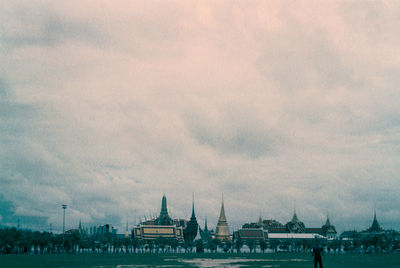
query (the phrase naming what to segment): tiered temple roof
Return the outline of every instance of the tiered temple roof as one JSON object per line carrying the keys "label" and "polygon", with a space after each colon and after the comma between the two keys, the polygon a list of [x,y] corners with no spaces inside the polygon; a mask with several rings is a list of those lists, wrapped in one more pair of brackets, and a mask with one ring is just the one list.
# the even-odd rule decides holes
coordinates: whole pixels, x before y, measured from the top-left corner
{"label": "tiered temple roof", "polygon": [[290,233],[302,233],[306,232],[305,224],[299,220],[297,216],[296,212],[295,210],[291,221],[287,223],[285,225]]}
{"label": "tiered temple roof", "polygon": [[328,215],[327,218],[326,222],[322,227],[322,231],[323,235],[329,237],[329,238],[334,237],[336,236],[337,232],[335,228],[335,226],[331,225],[330,220]]}
{"label": "tiered temple roof", "polygon": [[379,224],[377,220],[376,213],[375,211],[374,214],[374,218],[372,224],[366,231],[371,233],[374,232],[381,232],[385,230],[379,225]]}

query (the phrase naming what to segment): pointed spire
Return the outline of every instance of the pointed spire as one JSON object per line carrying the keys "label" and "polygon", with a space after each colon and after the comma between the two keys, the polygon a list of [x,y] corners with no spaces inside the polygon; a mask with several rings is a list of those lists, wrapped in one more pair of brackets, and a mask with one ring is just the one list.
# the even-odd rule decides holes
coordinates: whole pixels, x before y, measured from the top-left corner
{"label": "pointed spire", "polygon": [[162,198],[162,204],[161,209],[160,216],[156,219],[155,220],[157,224],[155,225],[171,225],[174,223],[168,214],[167,205],[167,200],[165,194],[164,194]]}
{"label": "pointed spire", "polygon": [[196,219],[195,215],[194,204],[194,191],[192,194],[192,211],[191,220],[195,220]]}
{"label": "pointed spire", "polygon": [[371,231],[381,231],[382,229],[379,224],[377,220],[376,214],[376,210],[374,210],[374,217],[373,222],[370,228],[368,229]]}
{"label": "pointed spire", "polygon": [[223,194],[222,195],[222,203],[220,212],[219,221],[220,222],[226,222],[226,219],[224,207],[224,203]]}
{"label": "pointed spire", "polygon": [[208,231],[207,221],[207,217],[205,217],[205,224],[204,231]]}
{"label": "pointed spire", "polygon": [[227,222],[225,214],[224,206],[224,202],[223,195],[222,196],[222,201],[220,214],[218,222],[216,228],[216,238],[222,241],[230,240],[229,228]]}
{"label": "pointed spire", "polygon": [[129,231],[128,226],[128,222],[127,220],[126,225],[125,238],[129,238]]}
{"label": "pointed spire", "polygon": [[296,213],[296,209],[294,209],[294,213],[292,218],[292,222],[298,222],[299,221]]}
{"label": "pointed spire", "polygon": [[167,207],[167,200],[164,192],[162,199],[161,214],[168,214]]}
{"label": "pointed spire", "polygon": [[331,225],[329,215],[327,215],[327,219],[325,224],[326,226],[330,226]]}

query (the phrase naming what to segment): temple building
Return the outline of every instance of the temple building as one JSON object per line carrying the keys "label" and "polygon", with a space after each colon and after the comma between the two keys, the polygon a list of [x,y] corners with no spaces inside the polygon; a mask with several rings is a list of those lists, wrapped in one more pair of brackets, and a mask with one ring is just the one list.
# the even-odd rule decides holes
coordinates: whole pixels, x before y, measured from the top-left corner
{"label": "temple building", "polygon": [[173,220],[169,217],[167,209],[167,200],[165,194],[164,194],[162,199],[162,203],[160,215],[155,221],[155,225],[173,225]]}
{"label": "temple building", "polygon": [[161,207],[161,211],[159,217],[154,219],[147,220],[141,223],[133,228],[133,236],[141,240],[168,239],[178,240],[180,242],[192,242],[195,237],[196,237],[198,228],[197,220],[196,220],[194,208],[194,201],[192,204],[192,216],[190,221],[183,219],[173,219],[169,216],[167,206],[167,200],[165,195],[163,195],[162,200]]}
{"label": "temple building", "polygon": [[306,231],[305,224],[299,220],[297,216],[296,212],[295,210],[291,221],[287,222],[285,225],[286,229],[287,227],[288,232],[293,233],[305,233]]}
{"label": "temple building", "polygon": [[346,240],[353,240],[357,237],[360,237],[364,239],[370,237],[376,237],[383,236],[388,233],[391,233],[392,230],[386,230],[382,228],[378,222],[376,214],[376,212],[374,212],[374,217],[371,226],[365,230],[358,232],[355,230],[344,231],[340,236],[341,239]]}
{"label": "temple building", "polygon": [[259,244],[262,242],[266,242],[268,238],[268,234],[264,229],[260,228],[243,228],[236,231],[233,234],[233,240],[241,239],[244,243],[246,243],[251,240],[252,240],[256,243],[254,244]]}
{"label": "temple building", "polygon": [[184,233],[184,238],[186,242],[193,242],[195,238],[197,235],[199,226],[195,215],[194,204],[194,195],[192,198],[192,212],[191,216],[190,221],[187,222],[187,224],[186,228],[183,229]]}
{"label": "temple building", "polygon": [[212,240],[215,236],[213,230],[209,230],[207,224],[207,218],[205,218],[205,224],[204,229],[200,229],[202,228],[199,226],[199,230],[200,236],[203,241],[208,241]]}
{"label": "temple building", "polygon": [[322,235],[323,235],[329,239],[333,239],[336,238],[337,234],[337,232],[335,226],[331,225],[330,220],[328,215],[327,218],[326,222],[322,227]]}
{"label": "temple building", "polygon": [[381,232],[385,230],[379,225],[379,224],[377,220],[376,213],[375,211],[374,213],[374,217],[371,227],[366,230],[369,232]]}
{"label": "temple building", "polygon": [[225,214],[224,206],[224,202],[222,198],[222,202],[221,209],[219,219],[216,228],[216,233],[215,237],[220,240],[223,241],[231,240],[231,236],[230,235],[228,226]]}
{"label": "temple building", "polygon": [[367,229],[365,230],[360,232],[361,235],[364,236],[378,235],[383,234],[386,232],[380,225],[378,222],[376,215],[376,210],[374,213],[374,217],[371,226]]}

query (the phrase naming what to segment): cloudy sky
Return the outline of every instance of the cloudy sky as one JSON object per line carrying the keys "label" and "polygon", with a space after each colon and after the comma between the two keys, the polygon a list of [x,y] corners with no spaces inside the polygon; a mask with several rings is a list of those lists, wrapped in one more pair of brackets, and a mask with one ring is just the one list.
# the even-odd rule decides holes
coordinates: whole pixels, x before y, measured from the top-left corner
{"label": "cloudy sky", "polygon": [[189,218],[193,191],[198,220],[202,225],[206,216],[211,226],[216,226],[223,192],[228,223],[234,228],[259,217],[276,219],[285,224],[296,209],[298,217],[309,227],[319,227],[325,222],[327,213],[339,231],[355,228],[361,230],[370,226],[375,208],[380,223],[385,228],[400,229],[400,89],[400,1],[393,1],[147,1],[0,1],[0,225],[16,225],[19,217],[22,227],[47,231],[51,223],[54,231],[60,231],[62,224],[62,204],[67,204],[67,228],[76,227],[80,219],[86,225],[110,223],[122,229],[127,219],[132,224],[141,218],[159,214],[163,192],[167,196],[170,215]]}

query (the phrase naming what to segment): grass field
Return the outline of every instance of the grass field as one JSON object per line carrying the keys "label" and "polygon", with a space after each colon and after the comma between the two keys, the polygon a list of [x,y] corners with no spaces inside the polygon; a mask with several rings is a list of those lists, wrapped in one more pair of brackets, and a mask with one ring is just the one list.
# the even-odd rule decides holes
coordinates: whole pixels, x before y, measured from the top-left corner
{"label": "grass field", "polygon": [[[123,268],[156,267],[162,268],[173,267],[278,267],[282,268],[289,267],[313,267],[313,262],[312,257],[308,254],[276,253],[278,254],[135,254],[108,254],[104,255],[98,254],[66,255],[0,255],[0,267],[10,268],[19,267],[64,267]],[[326,255],[324,259],[324,267],[330,267],[334,268],[339,267],[369,267],[373,268],[382,267],[400,267],[400,255],[352,255]]]}

